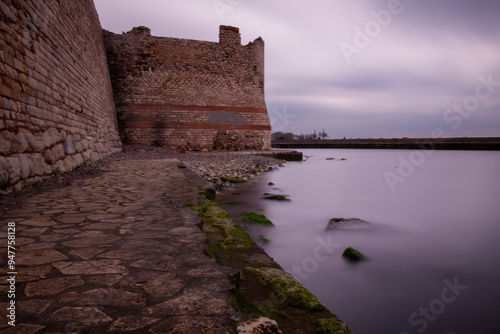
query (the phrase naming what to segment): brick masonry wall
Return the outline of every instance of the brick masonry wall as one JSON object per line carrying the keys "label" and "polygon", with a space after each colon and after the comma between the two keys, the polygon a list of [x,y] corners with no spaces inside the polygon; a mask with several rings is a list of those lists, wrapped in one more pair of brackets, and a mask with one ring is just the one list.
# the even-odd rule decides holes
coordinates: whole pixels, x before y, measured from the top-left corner
{"label": "brick masonry wall", "polygon": [[67,172],[89,161],[94,161],[121,149],[121,143],[119,138],[110,82],[100,23],[92,0],[1,0],[0,5],[1,9],[0,34],[0,70],[1,74],[0,95],[0,191],[18,190],[24,186],[55,174]]}
{"label": "brick masonry wall", "polygon": [[150,30],[145,27],[137,27],[124,34],[114,34],[104,30],[103,34],[108,60],[120,132],[123,141],[158,145],[180,149],[207,150],[269,149],[271,128],[264,97],[264,42],[260,37],[247,45],[242,45],[238,28],[220,26],[219,43],[184,39],[151,36]]}

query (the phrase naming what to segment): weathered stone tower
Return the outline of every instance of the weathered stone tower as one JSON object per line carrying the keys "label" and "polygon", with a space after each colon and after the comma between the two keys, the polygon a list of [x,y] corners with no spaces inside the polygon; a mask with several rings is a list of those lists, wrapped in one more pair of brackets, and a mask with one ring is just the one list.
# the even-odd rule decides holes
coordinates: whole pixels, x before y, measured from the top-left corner
{"label": "weathered stone tower", "polygon": [[124,142],[134,142],[182,149],[203,150],[220,150],[269,149],[271,128],[264,97],[264,42],[260,37],[243,47],[238,27],[220,26],[219,43],[175,38],[153,37],[147,27],[137,27],[124,34],[114,34],[107,31],[103,32],[121,137]]}
{"label": "weathered stone tower", "polygon": [[0,5],[0,72],[1,76],[0,91],[0,190],[20,189],[24,186],[55,174],[70,171],[86,162],[93,161],[120,150],[121,144],[118,134],[110,81],[100,23],[92,0],[65,1],[53,0],[28,1],[24,0],[1,0]]}

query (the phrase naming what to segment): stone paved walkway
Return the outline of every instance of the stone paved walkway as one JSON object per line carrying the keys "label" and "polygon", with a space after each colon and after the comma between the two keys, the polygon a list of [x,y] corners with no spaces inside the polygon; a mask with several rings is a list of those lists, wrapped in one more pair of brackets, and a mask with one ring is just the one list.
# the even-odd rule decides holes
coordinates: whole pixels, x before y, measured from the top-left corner
{"label": "stone paved walkway", "polygon": [[16,222],[16,327],[9,326],[5,315],[9,300],[6,296],[9,288],[6,275],[1,277],[1,311],[0,333],[235,333],[235,328],[230,319],[236,312],[227,292],[231,285],[228,280],[229,270],[219,265],[205,253],[205,236],[199,229],[200,217],[182,206],[199,200],[199,191],[208,185],[189,169],[181,168],[178,160],[129,160],[111,163],[102,175],[74,182],[71,186],[56,189],[31,197],[21,209],[15,210],[0,218],[2,276],[7,272],[7,221]]}

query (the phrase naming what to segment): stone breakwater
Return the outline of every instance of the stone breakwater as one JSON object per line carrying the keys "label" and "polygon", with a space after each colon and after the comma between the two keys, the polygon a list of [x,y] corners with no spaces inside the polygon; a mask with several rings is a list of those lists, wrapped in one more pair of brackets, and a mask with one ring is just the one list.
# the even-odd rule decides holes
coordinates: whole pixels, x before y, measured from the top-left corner
{"label": "stone breakwater", "polygon": [[[295,333],[298,327],[306,333],[326,333],[351,334],[346,325],[324,308],[316,298],[275,263],[227,214],[217,202],[203,199],[202,195],[211,186],[186,165],[220,170],[208,176],[215,180],[229,174],[247,178],[265,170],[268,163],[279,161],[252,155],[225,156],[178,153],[171,150],[145,146],[126,146],[123,152],[78,169],[72,172],[26,188],[17,193],[0,196],[0,237],[5,238],[8,227],[15,225],[16,248],[15,267],[15,327],[0,320],[0,333],[60,333],[64,332],[105,333],[242,333],[246,324],[255,326],[254,322],[237,323],[259,315],[262,328],[273,328],[275,333]],[[6,206],[5,198],[14,198],[20,205]],[[5,280],[0,286],[2,293],[9,291],[9,282]],[[184,157],[184,163],[176,159],[177,155]],[[5,310],[8,303],[0,303]]]}

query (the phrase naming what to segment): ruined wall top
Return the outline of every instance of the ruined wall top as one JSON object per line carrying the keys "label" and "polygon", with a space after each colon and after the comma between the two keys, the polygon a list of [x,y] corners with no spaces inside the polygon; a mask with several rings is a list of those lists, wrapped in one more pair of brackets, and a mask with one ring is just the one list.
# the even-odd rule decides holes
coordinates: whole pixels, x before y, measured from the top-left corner
{"label": "ruined wall top", "polygon": [[105,44],[121,136],[125,142],[137,142],[184,149],[210,150],[215,149],[266,149],[270,147],[270,123],[265,102],[264,85],[264,42],[260,37],[246,45],[241,45],[241,37],[238,27],[219,26],[219,42],[152,36],[147,27],[136,27],[122,35],[103,31]]}
{"label": "ruined wall top", "polygon": [[138,36],[143,35],[147,36],[151,36],[151,29],[147,27],[143,26],[137,26],[139,27],[135,27],[130,31],[127,33],[132,34]]}
{"label": "ruined wall top", "polygon": [[239,32],[239,28],[228,26],[221,25],[219,28],[219,43],[222,44],[226,44],[241,45],[241,36]]}
{"label": "ruined wall top", "polygon": [[149,103],[234,106],[259,107],[265,108],[264,89],[264,41],[260,37],[246,45],[241,45],[241,37],[238,27],[219,26],[219,42],[214,42],[177,38],[152,36],[149,28],[140,25],[125,33],[117,34],[104,30],[103,33],[113,87],[115,103]]}

